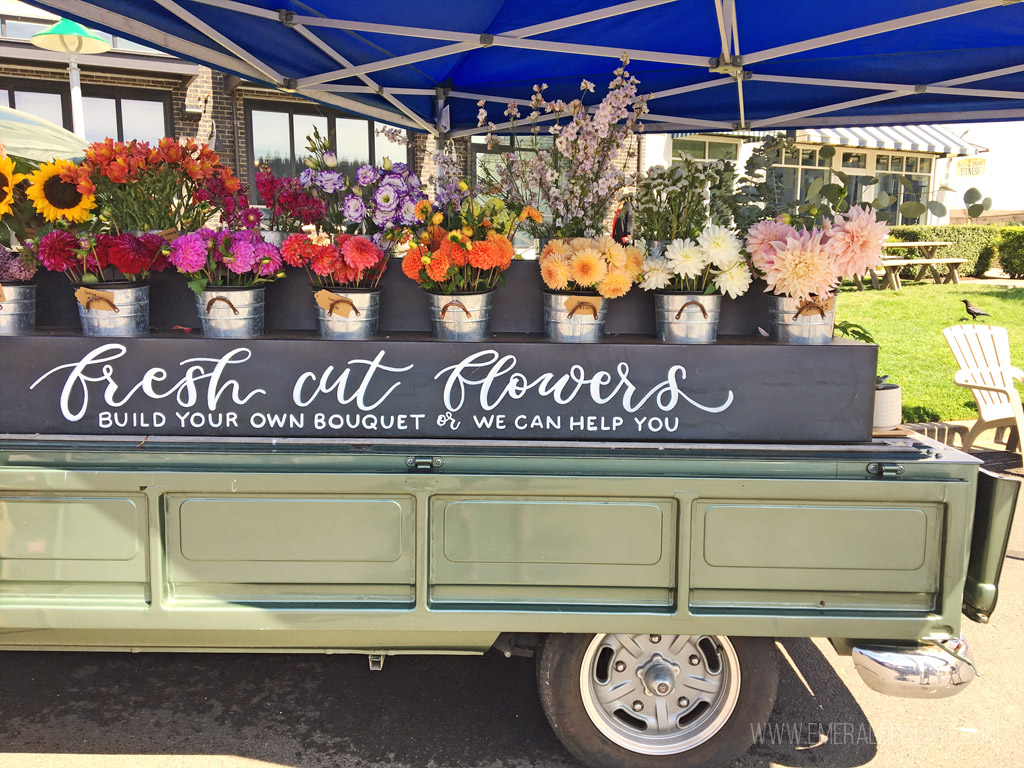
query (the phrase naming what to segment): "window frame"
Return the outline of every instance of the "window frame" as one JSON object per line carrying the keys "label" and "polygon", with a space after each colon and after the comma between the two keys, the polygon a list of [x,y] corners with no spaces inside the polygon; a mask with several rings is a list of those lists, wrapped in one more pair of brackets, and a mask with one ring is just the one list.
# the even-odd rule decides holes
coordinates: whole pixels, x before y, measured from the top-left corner
{"label": "window frame", "polygon": [[[298,102],[271,100],[255,97],[243,96],[243,103],[245,142],[249,169],[253,175],[256,170],[256,158],[254,148],[253,111],[262,111],[289,114],[289,129],[288,142],[291,154],[290,163],[295,170],[293,175],[297,176],[301,169],[297,167],[295,155],[295,129],[293,116],[297,114],[323,117],[327,119],[329,135],[333,137],[332,148],[337,154],[335,121],[339,119],[358,120],[366,123],[368,135],[368,163],[375,163],[376,153],[376,125],[377,121],[341,110],[319,105],[312,102]],[[405,162],[409,163],[410,150],[407,145]]]}
{"label": "window frame", "polygon": [[172,95],[170,91],[154,89],[145,89],[97,84],[83,84],[82,89],[83,98],[98,98],[113,99],[115,103],[115,113],[118,136],[114,137],[115,141],[126,141],[123,137],[123,122],[121,101],[124,99],[131,100],[157,101],[163,103],[164,113],[164,122],[163,137],[174,136]]}
{"label": "window frame", "polygon": [[[674,162],[679,158],[675,148],[675,141],[682,140],[696,142],[702,142],[704,146],[704,157],[694,159],[701,163],[714,162],[724,159],[735,164],[739,163],[743,142],[742,138],[735,138],[724,136],[701,134],[695,134],[688,136],[670,137],[671,155],[671,161]],[[735,150],[735,158],[708,158],[710,143],[724,144],[733,146]]]}
{"label": "window frame", "polygon": [[[865,168],[839,167],[841,171],[849,176],[868,177],[889,176],[893,175],[902,176],[927,177],[928,181],[923,191],[927,200],[933,194],[936,182],[935,174],[939,155],[932,153],[864,147],[856,147],[848,145],[826,145],[834,147],[837,156],[844,152],[853,152],[866,154]],[[796,163],[789,162],[786,153],[773,165],[777,167],[797,170],[796,191],[798,195],[803,186],[803,170],[827,170],[827,163],[823,165],[816,154],[817,164],[801,164],[802,152],[810,149],[816,152],[826,144],[799,142],[795,145]],[[876,160],[879,155],[888,157],[890,167],[892,158],[925,158],[931,160],[931,171],[927,173],[884,170],[876,171]],[[904,203],[907,191],[898,183],[899,197],[896,206],[896,221],[891,225],[904,225],[911,221],[915,224],[925,224],[930,222],[933,217],[929,211],[916,220],[908,220],[898,210],[900,204]],[[879,185],[874,185],[865,188],[873,190],[877,193]]]}

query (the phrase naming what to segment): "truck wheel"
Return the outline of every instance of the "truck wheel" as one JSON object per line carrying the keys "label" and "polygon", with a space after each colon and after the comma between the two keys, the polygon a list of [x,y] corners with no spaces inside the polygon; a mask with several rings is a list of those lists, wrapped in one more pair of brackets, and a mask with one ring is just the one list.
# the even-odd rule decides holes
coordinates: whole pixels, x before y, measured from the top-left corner
{"label": "truck wheel", "polygon": [[765,723],[775,703],[778,675],[775,644],[771,639],[694,636],[549,634],[536,658],[540,699],[553,730],[569,751],[585,764],[597,768],[692,768],[727,764],[746,751],[754,741],[756,725]]}

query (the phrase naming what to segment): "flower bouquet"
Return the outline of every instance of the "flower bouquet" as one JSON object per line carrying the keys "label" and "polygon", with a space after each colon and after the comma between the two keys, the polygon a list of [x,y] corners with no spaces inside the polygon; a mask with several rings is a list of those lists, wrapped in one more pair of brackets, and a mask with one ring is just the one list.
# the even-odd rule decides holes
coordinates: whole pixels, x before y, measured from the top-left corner
{"label": "flower bouquet", "polygon": [[64,171],[60,177],[66,182],[74,182],[81,194],[95,199],[99,206],[98,216],[101,225],[115,233],[152,231],[169,238],[178,231],[191,231],[203,226],[217,210],[203,193],[212,177],[218,177],[231,192],[239,191],[241,184],[228,168],[219,162],[219,156],[207,146],[190,140],[182,143],[171,137],[163,137],[154,148],[141,141],[117,142],[109,138],[86,147],[84,162],[77,169]]}
{"label": "flower bouquet", "polygon": [[387,254],[367,237],[339,233],[332,235],[291,234],[282,244],[281,251],[284,262],[290,266],[305,268],[314,292],[319,335],[325,338],[342,339],[360,339],[373,338],[377,331],[379,315],[379,281],[387,266]]}
{"label": "flower bouquet", "polygon": [[[543,220],[527,220],[526,230],[538,238],[563,237],[593,237],[605,230],[604,224],[616,195],[634,179],[622,169],[624,159],[636,153],[638,121],[647,110],[646,98],[637,93],[638,80],[627,72],[628,57],[623,55],[622,62],[601,101],[593,108],[588,108],[580,97],[569,101],[545,98],[546,84],[534,85],[527,119],[531,136],[520,138],[521,118],[520,101],[510,101],[505,111],[516,146],[520,151],[501,154],[496,172],[487,176],[487,185],[517,214],[527,207],[551,212]],[[488,120],[485,103],[481,100],[477,124],[488,127],[488,146],[494,146],[496,126]],[[580,89],[584,96],[595,91],[594,83],[583,79]]]}
{"label": "flower bouquet", "polygon": [[727,227],[712,225],[705,228],[694,241],[688,238],[672,240],[661,255],[648,255],[643,264],[641,286],[644,290],[655,291],[655,307],[657,331],[660,340],[675,343],[713,343],[716,339],[722,293],[735,298],[745,293],[752,282],[752,274],[741,251],[742,243]]}
{"label": "flower bouquet", "polygon": [[21,256],[0,244],[0,335],[21,335],[29,333],[34,329],[35,317],[36,286],[29,282],[36,273],[36,264],[34,259]]}
{"label": "flower bouquet", "polygon": [[282,257],[278,248],[262,240],[258,232],[250,229],[215,231],[206,227],[200,231],[180,236],[171,243],[169,262],[189,279],[189,286],[196,294],[196,306],[205,336],[242,338],[262,335],[264,326],[264,285],[282,276]]}
{"label": "flower bouquet", "polygon": [[[415,205],[416,219],[426,225],[413,237],[413,243],[402,262],[402,272],[426,291],[430,302],[434,338],[455,341],[479,341],[489,337],[490,308],[493,293],[514,258],[514,249],[511,240],[518,222],[512,222],[500,202],[494,199],[476,201],[466,181],[454,185],[454,192],[440,189],[437,198],[438,211],[425,199]],[[494,222],[503,222],[508,227],[502,231]]]}
{"label": "flower bouquet", "polygon": [[644,253],[642,249],[617,243],[609,236],[596,238],[577,238],[569,240],[553,240],[547,244],[540,256],[541,277],[548,290],[544,295],[545,331],[548,338],[558,341],[596,342],[601,338],[607,311],[607,300],[621,297],[628,292],[642,271]]}
{"label": "flower bouquet", "polygon": [[855,206],[822,222],[822,227],[796,229],[785,216],[756,223],[748,230],[746,245],[753,267],[763,274],[768,290],[772,292],[770,311],[770,330],[772,339],[797,343],[827,343],[833,334],[836,288],[843,278],[857,276],[881,264],[882,246],[888,235],[888,225],[877,220],[875,211],[869,207]]}
{"label": "flower bouquet", "polygon": [[266,208],[266,224],[272,234],[265,236],[278,246],[291,233],[298,232],[306,225],[320,225],[327,211],[327,205],[313,193],[305,189],[299,178],[291,177],[276,177],[268,166],[263,166],[256,172],[256,188],[263,204]]}
{"label": "flower bouquet", "polygon": [[117,235],[85,233],[78,237],[67,231],[55,229],[41,236],[37,241],[27,241],[24,246],[46,270],[65,273],[78,288],[75,292],[83,333],[92,336],[135,336],[149,333],[149,296],[147,280],[150,274],[167,268],[168,245],[164,238],[151,232],[138,236],[127,233]]}

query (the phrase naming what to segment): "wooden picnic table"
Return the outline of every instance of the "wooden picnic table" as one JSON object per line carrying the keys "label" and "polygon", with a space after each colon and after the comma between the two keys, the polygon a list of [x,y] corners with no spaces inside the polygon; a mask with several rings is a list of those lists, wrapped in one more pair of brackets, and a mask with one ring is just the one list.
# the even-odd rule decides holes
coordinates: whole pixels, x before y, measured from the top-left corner
{"label": "wooden picnic table", "polygon": [[[960,284],[957,266],[967,262],[965,258],[937,257],[939,250],[953,244],[946,241],[901,241],[883,243],[883,249],[900,248],[915,248],[922,254],[922,258],[908,259],[886,258],[883,253],[882,267],[884,271],[885,286],[897,291],[903,287],[900,273],[904,267],[916,268],[911,279],[918,280],[927,272],[934,280],[936,284]],[[883,287],[879,282],[878,273],[873,269],[867,272],[874,288],[879,289]],[[859,276],[854,278],[858,289],[863,289],[863,282]],[[946,274],[941,273],[944,266]]]}

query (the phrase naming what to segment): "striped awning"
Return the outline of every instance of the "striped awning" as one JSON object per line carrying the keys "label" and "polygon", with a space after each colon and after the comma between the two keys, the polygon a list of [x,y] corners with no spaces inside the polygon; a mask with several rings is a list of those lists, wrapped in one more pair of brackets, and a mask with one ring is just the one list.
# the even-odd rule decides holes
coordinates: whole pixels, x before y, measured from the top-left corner
{"label": "striped awning", "polygon": [[932,153],[947,155],[976,155],[979,149],[941,125],[904,125],[891,126],[804,129],[796,131],[796,141],[809,143]]}
{"label": "striped awning", "polygon": [[[941,125],[906,125],[865,127],[802,129],[788,132],[795,137],[797,142],[807,143],[931,153],[943,155],[976,155],[981,148],[971,144]],[[745,131],[699,132],[672,132],[672,138],[679,138],[697,136],[727,136],[761,142],[784,131]]]}

